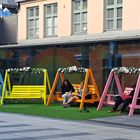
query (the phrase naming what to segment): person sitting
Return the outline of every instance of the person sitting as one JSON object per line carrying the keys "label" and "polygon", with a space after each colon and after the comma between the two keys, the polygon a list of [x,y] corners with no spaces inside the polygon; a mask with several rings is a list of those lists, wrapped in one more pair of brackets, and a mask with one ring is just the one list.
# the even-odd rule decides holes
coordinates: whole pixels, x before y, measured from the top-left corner
{"label": "person sitting", "polygon": [[119,111],[121,113],[123,113],[125,110],[129,105],[130,104],[132,103],[133,96],[135,91],[135,87],[133,86],[134,87],[130,89],[132,90],[128,92],[127,90],[125,94],[125,90],[124,93],[122,95],[116,96],[115,101],[114,99],[115,103],[111,111],[108,112],[116,112],[119,106],[122,104],[122,105]]}
{"label": "person sitting", "polygon": [[65,107],[66,107],[65,103],[67,102],[69,98],[73,96],[72,92],[76,91],[75,90],[71,83],[70,83],[68,79],[65,79],[62,84],[61,89],[62,98],[64,99],[62,104],[64,108]]}
{"label": "person sitting", "polygon": [[[72,102],[77,99],[81,99],[82,97],[83,89],[84,85],[84,81],[81,81],[80,86],[77,90],[78,90],[78,94],[76,95],[71,96],[65,104],[66,105],[70,104]],[[86,90],[86,96],[88,93],[88,87]]]}

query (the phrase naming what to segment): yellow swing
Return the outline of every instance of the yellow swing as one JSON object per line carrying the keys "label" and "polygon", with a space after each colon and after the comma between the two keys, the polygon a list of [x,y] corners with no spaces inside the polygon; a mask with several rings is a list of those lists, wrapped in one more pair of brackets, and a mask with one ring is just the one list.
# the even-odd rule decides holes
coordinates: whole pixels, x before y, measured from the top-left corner
{"label": "yellow swing", "polygon": [[[37,68],[24,67],[23,69],[7,69],[5,73],[5,76],[3,88],[1,101],[1,105],[3,105],[4,100],[7,99],[42,99],[44,101],[44,105],[46,105],[46,100],[47,96],[46,91],[47,93],[47,87],[49,92],[51,88],[50,85],[50,83],[48,74],[47,69]],[[24,72],[33,72],[37,74],[43,72],[43,84],[37,85],[21,85],[15,84],[13,85],[10,80],[10,75],[11,71],[16,72],[16,71],[20,71],[21,73]]]}

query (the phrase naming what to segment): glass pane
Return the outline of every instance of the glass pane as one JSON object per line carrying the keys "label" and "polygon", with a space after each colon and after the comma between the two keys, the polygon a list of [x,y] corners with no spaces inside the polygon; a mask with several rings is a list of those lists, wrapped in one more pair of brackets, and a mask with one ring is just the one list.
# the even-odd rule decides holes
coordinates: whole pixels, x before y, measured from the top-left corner
{"label": "glass pane", "polygon": [[83,0],[83,9],[87,9],[87,0]]}
{"label": "glass pane", "polygon": [[55,35],[57,35],[57,27],[56,26],[52,29],[54,30],[53,33]]}
{"label": "glass pane", "polygon": [[122,0],[117,0],[117,4],[122,4]]}
{"label": "glass pane", "polygon": [[57,24],[57,17],[54,17],[53,20],[53,25],[56,26]]}
{"label": "glass pane", "polygon": [[122,17],[122,8],[117,8],[117,17]]}
{"label": "glass pane", "polygon": [[80,22],[80,14],[78,13],[79,14],[75,14],[74,17],[74,22]]}
{"label": "glass pane", "polygon": [[83,32],[87,32],[87,23],[83,23],[82,26],[82,30]]}
{"label": "glass pane", "polygon": [[80,24],[75,24],[74,31],[75,32],[80,32]]}
{"label": "glass pane", "polygon": [[114,9],[108,9],[107,12],[107,18],[114,18]]}
{"label": "glass pane", "polygon": [[39,8],[35,8],[36,17],[37,16],[39,16]]}
{"label": "glass pane", "polygon": [[35,27],[38,28],[39,26],[39,20],[37,18],[35,21]]}
{"label": "glass pane", "polygon": [[57,5],[54,5],[54,14],[57,14]]}
{"label": "glass pane", "polygon": [[51,28],[47,28],[47,35],[50,36],[52,35],[52,28],[50,27]]}
{"label": "glass pane", "polygon": [[34,9],[32,8],[33,9],[29,9],[29,17],[33,17],[34,15]]}
{"label": "glass pane", "polygon": [[117,29],[121,29],[122,27],[122,19],[117,19]]}
{"label": "glass pane", "polygon": [[74,10],[80,10],[80,1],[74,1]]}
{"label": "glass pane", "polygon": [[34,31],[35,30],[31,29],[29,31],[29,37],[33,37],[34,35]]}
{"label": "glass pane", "polygon": [[35,36],[38,37],[39,35],[39,28],[36,28],[35,32]]}
{"label": "glass pane", "polygon": [[52,18],[47,18],[47,26],[50,27],[52,26]]}
{"label": "glass pane", "polygon": [[48,6],[47,7],[46,14],[49,15],[51,14],[51,8],[52,10],[51,5],[50,5]]}
{"label": "glass pane", "polygon": [[112,28],[113,30],[113,20],[108,20],[107,23],[107,29],[111,30]]}
{"label": "glass pane", "polygon": [[82,16],[82,20],[83,22],[87,22],[87,13],[83,13]]}
{"label": "glass pane", "polygon": [[34,27],[34,20],[32,19],[33,20],[29,20],[29,27]]}
{"label": "glass pane", "polygon": [[108,5],[114,5],[114,0],[108,0],[107,6]]}

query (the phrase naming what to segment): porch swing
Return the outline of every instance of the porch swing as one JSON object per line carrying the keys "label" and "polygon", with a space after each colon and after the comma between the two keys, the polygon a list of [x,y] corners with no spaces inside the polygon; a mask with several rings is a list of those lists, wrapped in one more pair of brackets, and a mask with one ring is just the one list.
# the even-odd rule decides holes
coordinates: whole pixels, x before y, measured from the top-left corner
{"label": "porch swing", "polygon": [[[119,92],[120,96],[125,96],[129,95],[129,94],[133,89],[134,88],[126,87],[125,88],[123,92],[122,88],[119,78],[118,74],[120,73],[124,74],[122,73],[131,74],[138,74],[138,77],[135,89],[134,95],[132,101],[133,102],[129,105],[130,109],[129,112],[129,116],[132,116],[134,112],[135,109],[140,109],[140,105],[137,104],[137,100],[139,99],[140,86],[140,68],[128,67],[115,67],[117,68],[113,68],[110,73],[104,89],[97,109],[98,111],[101,110],[101,109],[104,103],[105,104],[114,105],[114,101],[112,99],[111,101],[111,96],[115,96],[114,95],[108,94],[108,90],[112,80],[114,78],[115,81]],[[107,98],[107,100],[105,103],[105,98]]]}
{"label": "porch swing", "polygon": [[[84,103],[91,103],[93,104],[95,102],[99,102],[100,98],[99,90],[98,90],[96,82],[91,69],[79,68],[75,67],[77,66],[73,66],[71,67],[60,69],[58,69],[53,83],[52,88],[50,92],[50,94],[48,98],[47,105],[48,106],[50,105],[51,101],[55,100],[60,101],[64,100],[63,99],[61,95],[61,92],[59,91],[55,91],[56,89],[56,87],[59,81],[59,78],[61,78],[62,83],[65,78],[65,73],[69,74],[72,73],[76,72],[77,73],[84,73],[82,72],[86,73],[84,82],[84,86],[82,94],[82,98],[81,99],[77,99],[73,101],[75,102],[79,102],[80,104],[80,110],[83,109],[84,105]],[[80,84],[74,83],[72,84],[75,89],[74,95],[78,94],[77,88],[80,87]],[[91,93],[91,99],[86,99],[85,97],[86,93],[86,89],[88,88],[89,92],[90,95]],[[88,84],[90,78],[91,82],[91,84]],[[56,92],[56,97],[55,95]]]}
{"label": "porch swing", "polygon": [[[44,103],[45,106],[46,104],[47,94],[47,91],[50,91],[51,87],[50,88],[50,83],[48,74],[47,69],[39,68],[35,68],[25,67],[23,68],[7,69],[5,73],[5,75],[3,87],[1,101],[1,106],[5,105],[4,104],[4,100],[8,100],[7,99],[11,100],[18,99],[18,100],[25,99],[42,99]],[[27,74],[32,73],[36,74],[35,79],[40,72],[42,75],[41,80],[42,78],[42,83],[40,84],[22,84],[12,83],[11,79],[11,75],[13,72],[16,76],[17,75],[20,73],[25,73]],[[29,82],[28,80],[27,82]]]}

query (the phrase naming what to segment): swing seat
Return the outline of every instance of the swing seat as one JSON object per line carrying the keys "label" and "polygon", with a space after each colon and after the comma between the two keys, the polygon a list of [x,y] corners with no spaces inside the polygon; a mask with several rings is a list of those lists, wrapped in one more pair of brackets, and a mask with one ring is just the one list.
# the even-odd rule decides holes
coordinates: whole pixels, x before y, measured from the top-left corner
{"label": "swing seat", "polygon": [[[93,103],[99,101],[99,100],[96,95],[95,93],[95,89],[93,85],[88,85],[88,90],[89,92],[86,96],[84,101],[86,103]],[[76,95],[78,95],[78,90],[77,90],[80,86],[80,84],[72,84],[75,90],[76,91],[71,94]],[[56,100],[59,101],[63,101],[63,99],[61,95],[61,92],[56,92]],[[73,101],[75,102],[81,102],[81,99],[77,99],[75,100]],[[90,99],[86,99],[86,97],[88,97],[90,94],[91,98]]]}
{"label": "swing seat", "polygon": [[5,99],[43,99],[44,101],[44,106],[46,103],[46,94],[45,96],[46,91],[45,90],[45,86],[41,85],[13,85],[11,92],[7,92],[6,97],[5,95]]}
{"label": "swing seat", "polygon": [[[114,105],[115,102],[114,99],[116,96],[120,96],[120,95],[108,94],[107,95],[107,99],[105,103],[106,104],[110,105]],[[134,88],[128,87],[126,87],[122,95],[121,96],[123,99],[130,98],[131,98],[133,97],[129,95],[133,89]],[[131,107],[131,104],[128,106]],[[140,99],[140,97],[137,98]]]}
{"label": "swing seat", "polygon": [[106,97],[107,97],[105,103],[105,104],[110,105],[114,105],[115,102],[114,99],[116,96],[114,94],[110,93],[108,93]]}
{"label": "swing seat", "polygon": [[114,105],[115,102],[114,99],[116,96],[120,96],[124,99],[128,98],[132,98],[133,97],[129,95],[133,89],[134,88],[128,87],[126,87],[122,95],[118,95],[120,94],[116,95],[109,93],[111,94],[107,94],[107,97],[106,104],[110,105]]}

